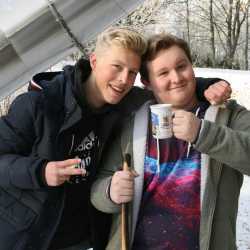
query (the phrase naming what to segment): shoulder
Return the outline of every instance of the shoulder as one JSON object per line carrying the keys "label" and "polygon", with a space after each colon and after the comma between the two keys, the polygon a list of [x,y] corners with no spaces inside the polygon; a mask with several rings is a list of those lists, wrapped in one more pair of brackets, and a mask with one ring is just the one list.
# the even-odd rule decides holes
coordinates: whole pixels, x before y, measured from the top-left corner
{"label": "shoulder", "polygon": [[136,110],[147,101],[153,99],[153,95],[152,92],[142,88],[136,86],[134,87],[133,87],[124,99],[121,101],[120,106],[121,107],[125,110],[129,112],[135,111]]}
{"label": "shoulder", "polygon": [[[243,127],[247,128],[248,130],[248,126],[250,129],[250,111],[245,107],[239,104],[234,100],[230,100],[227,104],[225,110],[224,108],[224,113],[228,113],[229,119],[230,127],[237,129]],[[223,113],[222,114],[223,116]]]}
{"label": "shoulder", "polygon": [[2,117],[3,120],[9,123],[17,124],[25,126],[30,125],[27,127],[31,127],[32,123],[33,123],[37,116],[41,114],[42,100],[40,92],[30,91],[32,92],[28,92],[21,94],[15,98],[11,104],[9,109],[7,113],[4,117]]}
{"label": "shoulder", "polygon": [[129,93],[128,96],[132,97],[133,96],[140,96],[146,98],[151,98],[153,96],[152,91],[150,91],[144,88],[136,86],[134,86]]}
{"label": "shoulder", "polygon": [[230,100],[226,103],[224,111],[228,112],[232,115],[231,116],[242,114],[249,115],[250,113],[250,111],[245,107],[237,103],[237,101],[232,99],[233,100]]}
{"label": "shoulder", "polygon": [[246,110],[246,108],[238,103],[237,102],[236,100],[233,99],[229,100],[226,104],[226,108],[228,108],[228,109],[233,111],[236,110]]}
{"label": "shoulder", "polygon": [[19,95],[14,99],[10,107],[10,111],[13,109],[23,109],[27,111],[31,109],[36,105],[39,103],[41,103],[42,97],[41,99],[41,94],[43,94],[39,91],[28,91],[30,92],[26,92]]}

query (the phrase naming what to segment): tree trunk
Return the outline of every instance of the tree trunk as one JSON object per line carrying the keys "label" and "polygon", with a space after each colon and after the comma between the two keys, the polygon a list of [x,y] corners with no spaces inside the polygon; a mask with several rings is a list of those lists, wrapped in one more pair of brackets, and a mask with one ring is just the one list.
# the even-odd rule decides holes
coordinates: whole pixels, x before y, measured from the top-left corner
{"label": "tree trunk", "polygon": [[213,0],[210,0],[209,12],[210,18],[210,39],[211,45],[212,59],[211,57],[212,66],[215,67],[215,45],[214,28],[213,11]]}
{"label": "tree trunk", "polygon": [[227,49],[226,62],[226,67],[230,68],[231,69],[233,65],[232,52],[232,24],[233,6],[233,0],[229,0],[229,11],[228,11],[226,23],[227,23],[227,41]]}
{"label": "tree trunk", "polygon": [[245,58],[245,70],[248,70],[248,54],[249,40],[248,42],[249,36],[249,18],[248,20],[249,12],[249,5],[247,2],[246,11],[246,32],[245,41],[246,39],[245,46],[245,54],[244,52]]}
{"label": "tree trunk", "polygon": [[191,47],[190,40],[190,15],[189,4],[189,0],[186,0],[186,17],[187,33],[187,41],[190,47]]}

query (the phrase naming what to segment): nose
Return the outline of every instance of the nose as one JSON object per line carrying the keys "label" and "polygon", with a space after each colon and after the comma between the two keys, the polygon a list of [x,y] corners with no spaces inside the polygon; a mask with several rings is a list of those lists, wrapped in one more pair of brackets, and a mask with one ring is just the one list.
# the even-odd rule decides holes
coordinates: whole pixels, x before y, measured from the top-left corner
{"label": "nose", "polygon": [[174,69],[171,73],[171,82],[177,84],[180,82],[181,76],[179,72],[175,70]]}
{"label": "nose", "polygon": [[124,70],[120,72],[119,77],[119,81],[124,84],[127,84],[129,80],[129,74],[128,70],[125,70],[124,68]]}

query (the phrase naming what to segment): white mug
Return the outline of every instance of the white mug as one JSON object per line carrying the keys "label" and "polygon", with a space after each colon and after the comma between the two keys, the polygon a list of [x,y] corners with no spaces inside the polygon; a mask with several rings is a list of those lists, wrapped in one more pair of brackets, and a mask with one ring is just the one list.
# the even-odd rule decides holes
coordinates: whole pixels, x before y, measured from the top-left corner
{"label": "white mug", "polygon": [[172,128],[172,105],[170,104],[153,104],[155,105],[150,105],[151,114],[152,132],[154,138],[160,139],[164,139],[172,137],[173,133]]}

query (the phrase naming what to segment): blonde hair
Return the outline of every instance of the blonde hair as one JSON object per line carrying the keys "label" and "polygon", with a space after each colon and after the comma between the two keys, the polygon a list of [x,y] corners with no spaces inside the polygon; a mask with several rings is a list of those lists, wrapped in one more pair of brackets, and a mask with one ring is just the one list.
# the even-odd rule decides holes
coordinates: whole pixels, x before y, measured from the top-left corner
{"label": "blonde hair", "polygon": [[142,34],[130,28],[126,27],[112,27],[103,31],[97,38],[95,51],[96,53],[100,53],[107,48],[111,47],[113,45],[123,48],[131,50],[137,54],[137,55],[141,56],[146,52],[147,46],[147,41]]}

